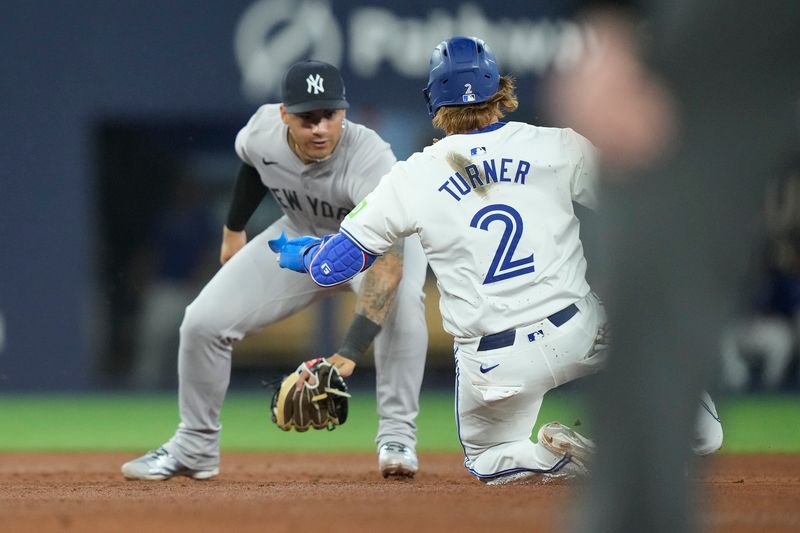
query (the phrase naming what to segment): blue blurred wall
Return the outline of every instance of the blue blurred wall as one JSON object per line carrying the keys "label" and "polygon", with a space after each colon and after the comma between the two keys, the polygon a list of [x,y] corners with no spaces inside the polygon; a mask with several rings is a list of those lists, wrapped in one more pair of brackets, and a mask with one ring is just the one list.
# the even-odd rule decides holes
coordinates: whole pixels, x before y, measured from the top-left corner
{"label": "blue blurred wall", "polygon": [[[93,188],[96,177],[93,131],[99,120],[111,117],[175,119],[195,117],[247,117],[261,101],[275,101],[277,96],[266,87],[276,76],[259,77],[259,71],[283,73],[286,65],[309,55],[337,54],[347,81],[349,98],[360,105],[406,107],[424,115],[419,92],[426,79],[420,69],[435,43],[455,33],[483,35],[494,47],[502,68],[505,62],[522,81],[533,79],[555,60],[556,51],[541,50],[571,38],[560,20],[569,10],[569,2],[503,1],[503,13],[490,12],[497,3],[445,1],[432,8],[427,1],[382,2],[260,0],[193,1],[187,0],[45,1],[5,0],[0,15],[0,244],[0,314],[4,323],[0,331],[0,390],[81,389],[94,385],[91,369],[97,322],[95,299],[104,297],[95,284],[97,257]],[[242,83],[245,62],[250,82]],[[305,47],[296,45],[297,39],[308,41]],[[235,55],[239,38],[240,64]]]}

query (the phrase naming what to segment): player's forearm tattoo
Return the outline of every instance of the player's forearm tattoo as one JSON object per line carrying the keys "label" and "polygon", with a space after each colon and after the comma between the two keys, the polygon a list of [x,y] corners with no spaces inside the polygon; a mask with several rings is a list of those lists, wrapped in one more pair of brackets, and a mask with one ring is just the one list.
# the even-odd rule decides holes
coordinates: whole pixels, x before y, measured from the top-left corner
{"label": "player's forearm tattoo", "polygon": [[382,257],[378,258],[365,275],[361,285],[356,306],[356,313],[360,314],[377,324],[382,325],[391,309],[402,274],[403,254],[403,247],[402,242],[393,245]]}

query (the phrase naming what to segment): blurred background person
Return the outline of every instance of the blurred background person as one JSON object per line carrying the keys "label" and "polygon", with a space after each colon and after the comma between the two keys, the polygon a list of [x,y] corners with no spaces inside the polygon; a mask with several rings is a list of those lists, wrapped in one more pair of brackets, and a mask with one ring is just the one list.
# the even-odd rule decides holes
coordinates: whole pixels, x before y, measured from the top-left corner
{"label": "blurred background person", "polygon": [[577,527],[579,531],[687,531],[697,529],[686,473],[690,463],[688,431],[695,415],[691,399],[716,380],[721,329],[736,308],[735,288],[752,253],[752,215],[761,203],[766,177],[796,136],[800,35],[800,13],[795,2],[734,2],[588,2],[584,16],[599,45],[569,73],[553,82],[552,101],[559,118],[598,145],[605,159],[606,183],[602,196],[610,323],[614,339],[608,371],[593,392],[597,414],[598,457]]}
{"label": "blurred background person", "polygon": [[738,319],[725,330],[722,347],[722,385],[729,391],[753,391],[762,390],[775,391],[797,386],[796,377],[791,370],[796,361],[798,334],[800,330],[800,155],[793,152],[787,163],[767,182],[764,208],[756,222],[763,237],[763,244],[755,255],[750,275],[744,278],[741,290],[748,304]]}
{"label": "blurred background person", "polygon": [[189,176],[181,175],[172,184],[169,200],[152,222],[146,244],[139,253],[140,274],[146,278],[143,283],[136,340],[137,344],[131,375],[132,386],[143,389],[156,389],[174,386],[177,382],[176,372],[179,341],[178,331],[185,309],[206,281],[216,270],[216,246],[211,246],[215,241],[217,224],[210,207],[204,195],[203,185]]}
{"label": "blurred background person", "polygon": [[762,313],[746,317],[736,321],[725,331],[722,341],[721,354],[721,385],[728,391],[743,392],[761,390],[776,391],[781,389],[790,378],[788,374],[795,347],[795,336],[790,322],[783,316],[772,313]]}
{"label": "blurred background person", "polygon": [[[800,350],[800,135],[798,135],[796,147],[783,170],[776,179],[768,185],[766,197],[766,222],[769,247],[768,256],[770,270],[770,303],[774,315],[783,319],[788,323],[792,332],[793,350],[797,371],[794,382],[794,386],[800,386],[800,362],[798,358]],[[786,367],[791,368],[791,360]]]}

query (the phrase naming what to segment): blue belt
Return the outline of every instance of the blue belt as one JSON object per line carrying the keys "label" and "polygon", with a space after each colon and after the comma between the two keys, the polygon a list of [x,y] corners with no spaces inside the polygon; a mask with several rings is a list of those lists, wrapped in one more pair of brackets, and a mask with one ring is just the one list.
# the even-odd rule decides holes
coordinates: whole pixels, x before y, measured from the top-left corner
{"label": "blue belt", "polygon": [[[481,337],[477,351],[487,351],[507,347],[513,345],[515,341],[516,330],[510,330],[502,332]],[[559,327],[568,321],[578,312],[578,308],[574,303],[565,308],[547,317],[550,322],[557,327]]]}

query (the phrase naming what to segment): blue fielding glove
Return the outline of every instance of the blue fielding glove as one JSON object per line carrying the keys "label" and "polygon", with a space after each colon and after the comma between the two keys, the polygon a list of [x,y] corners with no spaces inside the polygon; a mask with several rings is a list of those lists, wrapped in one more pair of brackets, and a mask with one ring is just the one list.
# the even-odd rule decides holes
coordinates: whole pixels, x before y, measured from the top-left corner
{"label": "blue fielding glove", "polygon": [[311,260],[320,246],[322,239],[316,237],[304,236],[288,240],[283,231],[280,236],[276,239],[268,241],[268,245],[272,251],[280,254],[279,261],[280,267],[289,269],[299,273],[306,273]]}

